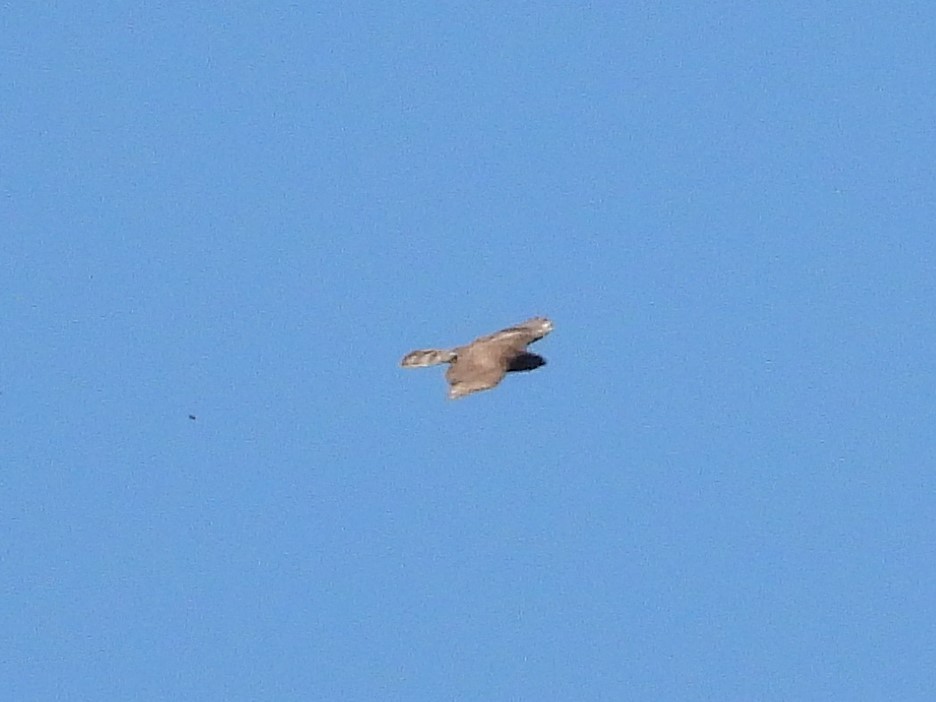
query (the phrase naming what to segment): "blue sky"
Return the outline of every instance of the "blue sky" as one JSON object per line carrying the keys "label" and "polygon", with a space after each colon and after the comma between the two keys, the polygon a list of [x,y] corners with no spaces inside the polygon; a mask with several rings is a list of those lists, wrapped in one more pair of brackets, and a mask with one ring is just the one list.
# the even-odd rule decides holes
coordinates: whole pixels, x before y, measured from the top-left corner
{"label": "blue sky", "polygon": [[[936,10],[925,2],[657,3],[202,3],[199,7],[108,1],[7,6],[0,64],[0,506],[0,679],[20,700],[932,700],[936,687],[936,372],[936,203]],[[447,402],[441,369],[402,371],[398,359],[411,348],[456,344],[542,313],[557,329],[535,347],[550,363],[486,393]]]}

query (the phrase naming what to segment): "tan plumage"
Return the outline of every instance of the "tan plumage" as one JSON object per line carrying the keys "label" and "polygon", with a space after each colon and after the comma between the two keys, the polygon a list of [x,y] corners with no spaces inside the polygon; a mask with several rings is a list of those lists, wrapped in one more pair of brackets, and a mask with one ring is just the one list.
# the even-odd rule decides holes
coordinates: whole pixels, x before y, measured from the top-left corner
{"label": "tan plumage", "polygon": [[507,372],[530,371],[543,365],[547,362],[541,357],[526,350],[527,345],[540,339],[553,330],[553,323],[546,318],[538,317],[487,336],[481,337],[466,345],[449,350],[434,349],[412,351],[401,360],[402,367],[421,367],[445,363],[450,364],[445,376],[450,386],[448,397],[455,400],[471,393],[495,387],[503,378]]}

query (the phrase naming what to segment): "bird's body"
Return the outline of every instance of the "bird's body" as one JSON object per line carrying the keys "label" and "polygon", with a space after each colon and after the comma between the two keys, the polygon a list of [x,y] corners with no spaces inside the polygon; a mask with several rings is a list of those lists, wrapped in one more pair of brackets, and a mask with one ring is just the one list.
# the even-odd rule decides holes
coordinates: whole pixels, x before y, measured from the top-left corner
{"label": "bird's body", "polygon": [[449,367],[446,372],[446,379],[450,385],[449,398],[456,399],[471,393],[495,387],[503,378],[507,372],[528,371],[546,364],[543,358],[526,350],[528,345],[542,338],[553,330],[553,325],[550,320],[540,317],[477,339],[466,345],[449,350],[434,349],[412,351],[401,360],[402,367],[420,367],[448,363]]}

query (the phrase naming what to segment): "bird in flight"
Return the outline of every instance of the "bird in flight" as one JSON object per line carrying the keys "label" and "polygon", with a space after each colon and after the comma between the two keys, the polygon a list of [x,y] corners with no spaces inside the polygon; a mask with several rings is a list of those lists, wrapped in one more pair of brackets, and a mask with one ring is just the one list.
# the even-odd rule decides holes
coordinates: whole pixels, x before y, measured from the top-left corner
{"label": "bird in flight", "polygon": [[401,367],[422,367],[445,363],[450,364],[445,376],[450,388],[447,396],[451,399],[456,399],[475,392],[491,389],[501,381],[507,372],[528,371],[535,369],[547,363],[542,357],[527,351],[528,345],[542,338],[552,331],[554,323],[543,317],[538,317],[477,339],[468,344],[448,350],[434,349],[412,351],[401,360]]}

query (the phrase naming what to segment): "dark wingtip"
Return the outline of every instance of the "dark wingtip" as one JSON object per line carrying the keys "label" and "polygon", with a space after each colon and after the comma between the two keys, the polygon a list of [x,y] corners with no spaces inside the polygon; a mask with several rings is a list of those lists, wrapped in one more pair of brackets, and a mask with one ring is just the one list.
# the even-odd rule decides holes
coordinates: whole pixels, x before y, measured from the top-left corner
{"label": "dark wingtip", "polygon": [[517,356],[512,359],[508,367],[508,372],[515,372],[530,371],[546,365],[546,360],[539,355],[528,352]]}

